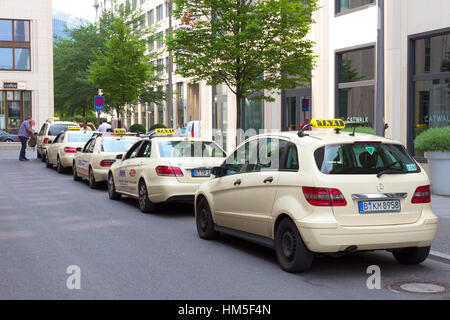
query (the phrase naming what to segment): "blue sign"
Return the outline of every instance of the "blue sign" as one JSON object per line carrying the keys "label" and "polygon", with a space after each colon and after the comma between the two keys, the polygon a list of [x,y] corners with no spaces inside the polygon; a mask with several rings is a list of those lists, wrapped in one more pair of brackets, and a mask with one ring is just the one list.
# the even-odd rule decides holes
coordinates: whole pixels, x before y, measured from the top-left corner
{"label": "blue sign", "polygon": [[310,99],[302,99],[302,112],[309,112],[310,108]]}
{"label": "blue sign", "polygon": [[105,101],[103,96],[95,96],[94,100],[95,110],[96,111],[104,111],[104,101]]}

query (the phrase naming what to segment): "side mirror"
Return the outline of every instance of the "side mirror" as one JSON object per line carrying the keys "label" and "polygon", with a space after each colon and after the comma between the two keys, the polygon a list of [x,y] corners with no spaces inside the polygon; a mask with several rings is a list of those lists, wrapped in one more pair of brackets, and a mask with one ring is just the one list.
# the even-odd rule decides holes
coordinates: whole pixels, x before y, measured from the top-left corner
{"label": "side mirror", "polygon": [[116,156],[116,160],[121,160],[123,158],[123,154],[120,154]]}
{"label": "side mirror", "polygon": [[84,149],[81,147],[80,147],[76,148],[77,153],[78,152],[80,152]]}
{"label": "side mirror", "polygon": [[211,174],[215,176],[216,177],[220,177],[224,176],[225,172],[225,168],[221,167],[213,167],[211,171]]}
{"label": "side mirror", "polygon": [[38,132],[34,132],[34,135],[37,136],[38,134]]}

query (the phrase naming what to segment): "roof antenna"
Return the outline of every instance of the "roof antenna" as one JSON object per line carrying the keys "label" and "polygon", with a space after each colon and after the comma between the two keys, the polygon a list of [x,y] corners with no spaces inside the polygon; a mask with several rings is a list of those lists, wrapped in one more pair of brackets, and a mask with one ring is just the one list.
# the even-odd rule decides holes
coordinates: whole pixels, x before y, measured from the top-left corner
{"label": "roof antenna", "polygon": [[356,127],[355,125],[353,128],[353,132],[350,134],[348,135],[355,137]]}
{"label": "roof antenna", "polygon": [[308,128],[310,128],[313,126],[310,124],[308,124],[304,126],[303,127],[298,133],[298,136],[301,137],[310,136],[307,134],[303,132]]}

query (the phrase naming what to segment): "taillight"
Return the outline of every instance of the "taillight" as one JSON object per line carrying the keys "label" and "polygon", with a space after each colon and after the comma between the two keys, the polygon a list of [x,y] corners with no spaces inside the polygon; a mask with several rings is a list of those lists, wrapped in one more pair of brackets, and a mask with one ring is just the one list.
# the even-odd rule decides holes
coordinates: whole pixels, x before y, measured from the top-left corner
{"label": "taillight", "polygon": [[417,188],[415,192],[411,201],[414,204],[430,203],[431,201],[431,197],[430,186],[428,185],[426,186],[422,186]]}
{"label": "taillight", "polygon": [[44,138],[43,143],[44,144],[48,144],[52,142],[53,141],[48,138]]}
{"label": "taillight", "polygon": [[100,166],[103,167],[111,167],[112,165],[115,161],[116,160],[103,160],[100,162]]}
{"label": "taillight", "polygon": [[17,137],[17,140],[20,140],[20,137]]}
{"label": "taillight", "polygon": [[159,166],[157,167],[156,168],[156,172],[158,176],[165,176],[174,177],[183,176],[183,174],[180,168],[179,167],[163,166]]}
{"label": "taillight", "polygon": [[70,147],[65,147],[64,150],[65,153],[77,153],[77,152],[76,148]]}
{"label": "taillight", "polygon": [[346,206],[347,204],[345,198],[342,194],[338,189],[323,188],[307,187],[303,187],[303,192],[308,203],[314,206],[322,206],[320,207],[329,206]]}

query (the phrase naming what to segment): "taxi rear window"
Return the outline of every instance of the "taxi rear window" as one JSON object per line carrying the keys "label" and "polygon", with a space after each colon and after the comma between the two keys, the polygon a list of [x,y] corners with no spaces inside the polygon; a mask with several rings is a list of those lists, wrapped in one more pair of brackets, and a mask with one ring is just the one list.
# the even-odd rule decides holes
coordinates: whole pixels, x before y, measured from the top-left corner
{"label": "taxi rear window", "polygon": [[222,158],[226,156],[222,149],[218,145],[213,142],[197,141],[159,141],[158,144],[160,155],[160,157],[164,158],[181,157],[205,157]]}
{"label": "taxi rear window", "polygon": [[377,174],[387,170],[400,173],[415,173],[420,172],[420,168],[408,153],[402,145],[391,144],[364,142],[351,144],[330,145],[317,149],[314,154],[316,164],[319,170],[324,174],[337,175],[343,174],[348,175]]}
{"label": "taxi rear window", "polygon": [[57,135],[68,128],[69,126],[73,126],[73,124],[54,124],[52,125],[51,125],[48,131],[48,135],[51,136],[55,136]]}
{"label": "taxi rear window", "polygon": [[111,152],[113,153],[118,152],[116,153],[126,152],[132,147],[137,140],[135,139],[106,139],[102,141],[102,152]]}
{"label": "taxi rear window", "polygon": [[68,142],[75,143],[84,143],[88,141],[91,138],[92,134],[93,133],[70,133],[72,134],[68,134]]}

